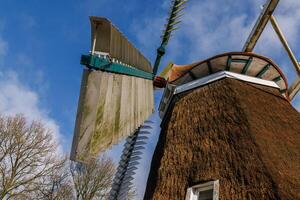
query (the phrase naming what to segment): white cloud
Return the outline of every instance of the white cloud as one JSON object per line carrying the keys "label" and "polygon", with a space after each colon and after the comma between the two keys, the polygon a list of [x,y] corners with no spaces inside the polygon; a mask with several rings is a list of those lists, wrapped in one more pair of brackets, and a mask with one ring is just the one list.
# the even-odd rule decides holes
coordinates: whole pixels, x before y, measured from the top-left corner
{"label": "white cloud", "polygon": [[[187,8],[182,19],[182,23],[179,25],[180,29],[174,32],[174,36],[170,40],[165,58],[171,59],[175,62],[184,62],[189,63],[193,61],[206,58],[207,56],[226,51],[237,51],[241,49],[242,45],[250,31],[253,21],[254,20],[249,20],[246,12],[242,12],[243,5],[238,4],[237,0],[219,1],[203,0],[205,1],[191,1],[187,3]],[[137,19],[133,26],[133,31],[136,33],[138,42],[141,44],[142,49],[148,53],[149,51],[153,52],[158,47],[159,43],[160,30],[162,29],[165,22],[166,16],[160,15],[154,16],[152,15],[147,18],[141,20]],[[161,10],[166,11],[166,7],[162,7]]]}
{"label": "white cloud", "polygon": [[[189,1],[180,25],[180,30],[175,32],[169,43],[166,54],[162,60],[161,65],[161,69],[170,60],[178,64],[192,63],[220,53],[231,51],[241,51],[242,48],[255,22],[261,11],[261,7],[267,0],[250,0],[241,2],[237,0],[228,0],[224,1],[218,0],[208,0],[198,1]],[[274,60],[282,69],[287,78],[289,83],[293,82],[297,75],[291,62],[270,23],[269,23],[260,38],[254,51],[270,58]],[[274,14],[275,15],[282,30],[296,56],[300,54],[300,49],[297,45],[300,41],[300,0],[286,0],[280,2]],[[160,42],[159,38],[166,16],[160,15],[152,15],[147,18],[134,20],[133,29],[140,45],[140,47],[150,56],[152,63],[155,57],[155,50],[158,46]],[[165,6],[161,8],[162,12],[167,10]]]}
{"label": "white cloud", "polygon": [[[241,2],[237,0],[229,0],[223,1],[219,0],[204,0],[202,1],[192,1],[188,2],[185,14],[180,25],[180,30],[175,32],[175,36],[171,39],[166,57],[183,62],[188,63],[211,56],[217,53],[221,53],[227,51],[240,51],[242,48],[258,16],[261,11],[260,6],[266,2],[265,0],[245,1]],[[292,46],[299,43],[300,35],[299,23],[300,19],[300,1],[296,0],[286,0],[279,3],[275,14],[282,29]],[[159,44],[159,35],[164,23],[165,17],[160,16],[151,16],[142,20],[137,19],[133,26],[133,31],[136,33],[138,41],[146,52],[153,51]],[[255,51],[272,58],[281,56],[284,52],[276,35],[269,24],[261,38]],[[185,56],[178,56],[180,52]]]}
{"label": "white cloud", "polygon": [[[50,117],[49,116],[48,112],[39,105],[39,95],[35,92],[29,88],[25,86],[25,84],[20,81],[17,74],[12,71],[0,71],[0,114],[5,115],[13,115],[21,113],[29,120],[37,120],[43,122],[47,128],[51,130],[53,134],[54,140],[59,144],[62,138],[59,127],[55,120]],[[61,153],[61,149],[60,145],[58,149]]]}
{"label": "white cloud", "polygon": [[[175,32],[168,46],[167,53],[162,61],[161,66],[165,64],[166,60],[172,60],[176,63],[181,64],[203,59],[216,54],[228,51],[241,51],[242,48],[258,16],[261,11],[260,6],[264,4],[267,0],[249,0],[245,1],[233,0],[206,0],[198,1],[196,0],[188,2],[179,31]],[[300,50],[296,45],[300,42],[300,0],[286,0],[280,2],[275,13],[278,22],[296,55]],[[160,31],[163,27],[166,18],[162,15],[150,16],[148,18],[140,19],[136,19],[132,27],[133,32],[136,33],[137,40],[144,51],[150,55],[154,54],[155,50],[159,44]],[[262,35],[255,49],[255,52],[265,55],[275,60],[283,69],[290,82],[294,79],[295,74],[288,58],[280,42],[269,23]],[[135,179],[137,185],[145,185],[146,179],[140,178]],[[294,102],[295,107],[300,111],[300,93],[299,96]],[[138,174],[147,175],[147,171],[142,165]],[[145,188],[137,187],[140,196],[143,192]]]}
{"label": "white cloud", "polygon": [[155,51],[158,46],[160,42],[160,39],[161,31],[165,22],[165,16],[157,16],[152,19],[151,18],[147,18],[140,20],[139,19],[135,20],[131,26],[131,29],[133,33],[135,33],[136,38],[138,42],[140,48],[143,53],[147,53],[151,56],[151,60],[154,59],[154,58],[156,51]]}
{"label": "white cloud", "polygon": [[[40,88],[45,88],[45,84],[43,80],[43,75],[42,71],[37,70],[30,72],[28,67],[33,66],[33,64],[26,54],[16,54],[16,61],[22,65],[22,68],[15,67],[15,69],[18,69],[18,73],[15,71],[5,70],[7,65],[5,58],[8,53],[9,44],[3,39],[2,34],[2,30],[4,27],[4,21],[0,19],[0,115],[13,115],[21,113],[30,121],[35,120],[40,121],[45,124],[46,128],[50,129],[53,135],[54,140],[58,144],[57,153],[62,153],[63,151],[60,140],[61,142],[64,138],[60,133],[60,129],[57,123],[54,119],[49,116],[49,112],[44,108],[40,105],[39,96],[40,92]],[[26,71],[30,73],[31,82],[33,80],[34,84],[38,85],[36,91],[29,87],[19,78],[18,74],[24,75]],[[27,24],[28,28],[32,28],[34,25],[34,19],[29,17],[22,20]],[[23,79],[28,81],[28,78]],[[19,69],[26,69],[23,71]]]}
{"label": "white cloud", "polygon": [[[283,32],[292,47],[294,43],[295,44],[299,43],[300,35],[299,37],[300,29],[299,23],[300,17],[300,12],[299,14],[300,5],[300,1],[296,0],[288,0],[284,1],[281,1],[279,4],[277,9],[274,14]],[[265,45],[267,49],[269,47],[274,47],[278,48],[278,44],[280,45],[279,40],[275,34],[274,35],[274,30],[269,29],[265,31],[265,37],[262,38],[262,41],[265,43],[265,40],[271,37],[274,39],[270,41],[276,42],[277,46],[272,46],[271,42],[266,45]]]}

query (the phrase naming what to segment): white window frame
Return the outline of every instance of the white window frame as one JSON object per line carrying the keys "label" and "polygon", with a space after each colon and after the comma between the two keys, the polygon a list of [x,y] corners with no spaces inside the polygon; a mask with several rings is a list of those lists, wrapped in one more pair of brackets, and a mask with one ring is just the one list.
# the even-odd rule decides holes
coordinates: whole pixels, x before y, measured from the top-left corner
{"label": "white window frame", "polygon": [[202,191],[210,190],[213,189],[213,200],[218,200],[219,198],[219,180],[215,180],[217,181],[212,181],[205,183],[196,185],[191,187],[187,189],[186,199],[184,200],[198,200],[199,196],[199,193]]}

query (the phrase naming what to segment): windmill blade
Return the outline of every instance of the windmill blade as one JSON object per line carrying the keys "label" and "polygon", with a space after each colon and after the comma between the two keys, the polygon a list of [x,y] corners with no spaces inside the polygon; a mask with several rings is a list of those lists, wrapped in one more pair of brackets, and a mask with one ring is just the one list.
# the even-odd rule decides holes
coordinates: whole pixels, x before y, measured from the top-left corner
{"label": "windmill blade", "polygon": [[151,64],[141,53],[108,19],[99,17],[90,17],[92,32],[91,53],[87,55],[83,55],[81,59],[81,63],[84,67],[76,120],[70,159],[83,162],[88,159],[97,157],[101,153],[128,136],[134,133],[153,112],[154,108],[153,83],[153,77]]}
{"label": "windmill blade", "polygon": [[299,91],[300,89],[300,77],[298,77],[292,84],[289,88],[288,92],[290,100],[293,100]]}
{"label": "windmill blade", "polygon": [[277,22],[276,18],[272,15],[270,18],[271,24],[283,46],[287,53],[289,58],[291,61],[296,71],[298,76],[297,78],[288,89],[288,93],[290,100],[293,100],[295,96],[296,96],[300,89],[300,66],[298,61],[296,57],[290,47],[286,39]]}
{"label": "windmill blade", "polygon": [[[185,13],[180,13],[182,14],[179,14],[175,17],[172,19],[176,20],[180,19],[184,14]],[[183,11],[185,8],[186,7],[183,7]]]}
{"label": "windmill blade", "polygon": [[[180,21],[175,21],[175,20],[167,26],[172,27],[182,22]],[[172,29],[166,30],[167,32],[171,32],[175,29],[173,27]]]}
{"label": "windmill blade", "polygon": [[300,74],[300,68],[299,63],[296,58],[287,41],[278,24],[276,18],[272,15],[270,18],[270,19],[272,26],[281,42],[283,45],[286,51],[298,74],[299,76]]}
{"label": "windmill blade", "polygon": [[148,135],[150,130],[153,130],[153,126],[156,126],[150,121],[146,120],[145,122],[133,135],[129,136],[124,145],[123,155],[121,157],[118,168],[114,178],[112,188],[109,195],[109,200],[122,199],[127,199],[126,197],[132,183],[133,177],[135,175],[135,171],[138,169],[137,167],[139,163],[138,161],[143,157],[140,156],[144,153],[141,150],[145,149],[144,146],[147,142],[143,142],[149,139],[145,134]]}
{"label": "windmill blade", "polygon": [[290,47],[285,37],[278,24],[276,19],[273,15],[273,13],[277,6],[280,0],[268,0],[266,4],[263,7],[263,9],[260,15],[243,48],[244,53],[245,52],[251,52],[254,48],[257,42],[266,26],[266,24],[270,21],[273,28],[283,46],[287,53],[289,58],[291,61],[297,73],[297,78],[288,89],[288,93],[290,101],[291,100],[293,100],[295,96],[296,96],[300,89],[300,65],[298,61]]}
{"label": "windmill blade", "polygon": [[257,42],[266,26],[270,18],[277,6],[279,2],[279,0],[268,0],[263,9],[254,26],[244,46],[242,50],[244,52],[252,52]]}
{"label": "windmill blade", "polygon": [[162,38],[161,44],[159,48],[157,50],[157,54],[153,69],[153,75],[155,76],[159,67],[160,61],[162,57],[165,53],[165,49],[171,36],[171,33],[178,29],[177,25],[180,24],[181,21],[179,21],[180,17],[183,15],[182,11],[183,11],[185,7],[184,6],[187,2],[187,0],[173,0],[168,19],[167,20],[167,24],[165,24],[165,29],[161,38]]}

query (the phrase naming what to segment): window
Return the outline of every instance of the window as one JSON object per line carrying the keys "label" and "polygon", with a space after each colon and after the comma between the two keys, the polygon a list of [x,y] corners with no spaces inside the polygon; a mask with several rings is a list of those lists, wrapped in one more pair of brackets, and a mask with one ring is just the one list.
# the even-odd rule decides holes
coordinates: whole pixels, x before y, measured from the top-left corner
{"label": "window", "polygon": [[189,188],[188,188],[186,196],[186,200],[218,200],[219,194],[219,182],[217,179],[216,181],[212,181],[205,183],[196,185]]}

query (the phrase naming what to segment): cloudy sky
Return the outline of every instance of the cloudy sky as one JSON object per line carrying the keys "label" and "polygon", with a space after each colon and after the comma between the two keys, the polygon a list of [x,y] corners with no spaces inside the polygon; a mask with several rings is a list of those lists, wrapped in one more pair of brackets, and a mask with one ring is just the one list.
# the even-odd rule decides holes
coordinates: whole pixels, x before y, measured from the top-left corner
{"label": "cloudy sky", "polygon": [[[160,36],[170,4],[170,0],[84,0],[50,0],[29,0],[25,1],[17,0],[1,0],[0,15],[0,114],[7,114],[24,113],[29,119],[39,119],[45,122],[52,129],[55,136],[61,143],[62,148],[67,153],[70,149],[79,93],[82,68],[79,63],[80,55],[88,52],[90,45],[90,28],[88,15],[107,16],[152,62],[155,56],[155,50],[159,44]],[[164,65],[171,60],[179,65],[207,58],[218,53],[241,50],[246,39],[260,11],[260,6],[264,4],[265,0],[189,0],[180,28],[171,40],[162,63]],[[282,0],[275,13],[281,27],[296,55],[300,59],[300,25],[300,0]],[[289,59],[269,24],[254,51],[271,58],[281,66],[290,83],[295,79],[295,73]],[[300,109],[300,97],[293,102],[294,106]],[[117,155],[120,149],[116,151],[111,155]]]}

